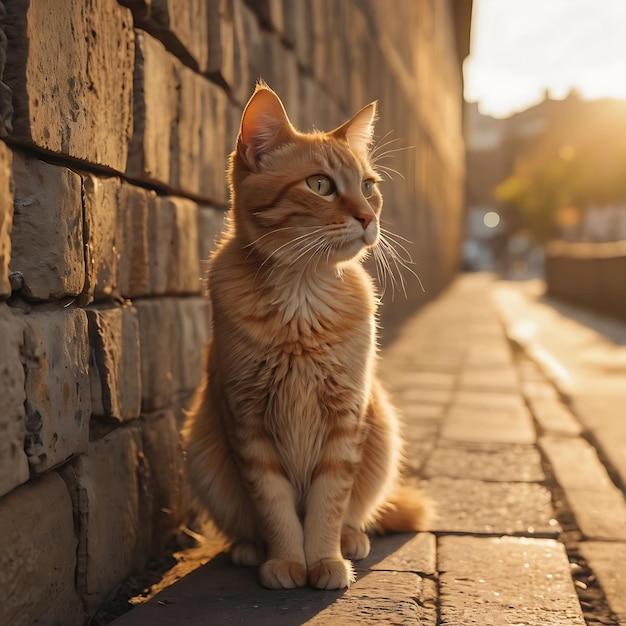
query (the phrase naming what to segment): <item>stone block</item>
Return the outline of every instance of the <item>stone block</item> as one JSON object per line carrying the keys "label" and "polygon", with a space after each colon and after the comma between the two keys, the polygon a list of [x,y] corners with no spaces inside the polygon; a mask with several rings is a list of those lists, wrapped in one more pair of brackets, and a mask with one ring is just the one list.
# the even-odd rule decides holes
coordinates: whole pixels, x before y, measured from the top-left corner
{"label": "stone block", "polygon": [[24,323],[4,303],[0,303],[0,497],[26,481],[29,477],[28,461],[24,449],[25,427],[24,423],[25,381],[22,359],[22,352],[24,345]]}
{"label": "stone block", "polygon": [[171,51],[184,62],[202,73],[206,72],[209,54],[208,38],[209,18],[209,4],[213,3],[206,0],[151,0],[150,22],[151,30],[165,45]]}
{"label": "stone block", "polygon": [[556,536],[560,530],[551,503],[551,494],[544,486],[534,483],[502,482],[488,482],[465,479],[455,479],[436,477],[423,482],[424,492],[434,501],[437,517],[430,527],[433,531],[450,533],[493,534]]}
{"label": "stone block", "polygon": [[570,565],[563,545],[552,539],[452,537],[441,537],[438,557],[440,574],[440,612],[442,624],[462,624],[466,626],[483,626],[487,624],[540,624],[544,626],[585,626],[585,622],[570,574]]}
{"label": "stone block", "polygon": [[85,617],[74,583],[77,541],[74,532],[71,500],[64,483],[57,473],[52,472],[14,491],[0,500],[0,611],[0,623],[9,625],[26,626],[33,624],[61,624],[69,626],[79,626],[85,623]]}
{"label": "stone block", "polygon": [[206,205],[200,205],[198,213],[198,229],[199,259],[203,262],[208,260],[215,249],[225,225],[225,214],[223,210],[214,208]]}
{"label": "stone block", "polygon": [[543,431],[547,433],[567,435],[576,437],[582,433],[582,427],[571,412],[563,403],[556,399],[535,398],[530,400],[530,407],[535,419],[538,423]]}
{"label": "stone block", "polygon": [[179,342],[180,334],[176,301],[170,298],[136,300],[134,305],[138,310],[141,354],[141,366],[142,412],[152,412],[169,406],[174,400],[179,372]]}
{"label": "stone block", "polygon": [[147,469],[143,460],[139,427],[126,426],[118,428],[99,440],[90,443],[88,455],[82,455],[63,468],[62,475],[68,486],[71,495],[75,518],[78,524],[78,540],[76,578],[77,589],[90,616],[94,613],[112,590],[136,569],[144,567],[147,559],[150,534],[150,528],[141,523],[142,493],[147,481]]}
{"label": "stone block", "polygon": [[7,58],[4,80],[13,91],[14,114],[11,140],[122,171],[126,169],[128,141],[132,131],[132,104],[134,53],[133,22],[131,12],[113,0],[69,0],[60,12],[56,0],[13,0],[6,4],[5,31],[8,37]]}
{"label": "stone block", "polygon": [[413,534],[393,534],[372,538],[370,554],[365,559],[355,562],[355,566],[359,571],[364,570],[394,571],[413,572],[432,576],[436,574],[436,538],[432,533],[422,533]]}
{"label": "stone block", "polygon": [[92,405],[92,413],[97,416],[101,416],[120,421],[125,421],[139,416],[141,407],[141,370],[138,315],[135,309],[130,306],[111,308],[91,308],[86,310],[89,328],[90,350],[90,373]]}
{"label": "stone block", "polygon": [[176,126],[178,114],[178,92],[181,86],[177,70],[180,63],[169,54],[161,42],[142,31],[136,31],[135,70],[133,84],[134,101],[133,118],[133,133],[129,148],[128,163],[126,172],[129,177],[144,181],[166,183],[170,181],[170,165],[173,130]]}
{"label": "stone block", "polygon": [[11,287],[8,277],[9,262],[11,255],[11,230],[13,218],[13,191],[11,182],[12,174],[12,152],[4,142],[0,142],[0,299],[7,297],[11,294]]}
{"label": "stone block", "polygon": [[102,178],[91,175],[84,175],[83,182],[84,231],[86,274],[84,293],[87,302],[110,298],[118,293],[118,265],[120,257],[125,255],[118,207],[120,184],[119,178]]}
{"label": "stone block", "polygon": [[201,381],[205,360],[205,348],[209,335],[209,328],[207,323],[209,303],[207,298],[182,298],[176,300],[178,319],[179,339],[177,349],[178,349],[179,375],[177,389],[177,393],[188,394],[194,391]]}
{"label": "stone block", "polygon": [[89,348],[87,318],[85,311],[78,309],[33,312],[23,318],[27,325],[26,338],[25,388],[26,392],[26,431],[25,448],[31,468],[39,473],[58,465],[72,456],[87,451],[88,427],[91,410],[89,374]]}
{"label": "stone block", "polygon": [[25,277],[21,292],[26,298],[34,300],[50,300],[77,296],[82,292],[85,281],[85,255],[83,245],[83,217],[81,179],[79,175],[66,168],[52,165],[16,152],[13,159],[14,193],[15,197],[11,246],[10,270],[19,272]]}
{"label": "stone block", "polygon": [[156,198],[156,192],[122,182],[119,190],[118,209],[118,221],[120,228],[123,254],[119,257],[117,282],[120,295],[126,298],[133,298],[149,294],[149,259],[148,236],[148,214]]}
{"label": "stone block", "polygon": [[185,519],[186,512],[183,479],[183,452],[176,417],[172,411],[166,410],[144,417],[142,431],[143,451],[149,472],[148,495],[150,503],[146,513],[150,516],[152,532],[151,543],[152,552],[158,554],[162,551],[176,530]]}
{"label": "stone block", "polygon": [[202,292],[201,273],[198,252],[198,207],[196,203],[185,198],[175,197],[158,197],[148,206],[149,273],[150,293],[157,295],[197,294]]}

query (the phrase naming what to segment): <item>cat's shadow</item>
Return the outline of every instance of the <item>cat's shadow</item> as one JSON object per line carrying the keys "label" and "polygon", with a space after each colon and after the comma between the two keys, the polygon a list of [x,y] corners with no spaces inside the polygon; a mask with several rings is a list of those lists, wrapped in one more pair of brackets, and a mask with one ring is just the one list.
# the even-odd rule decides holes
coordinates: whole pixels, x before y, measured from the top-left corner
{"label": "cat's shadow", "polygon": [[[371,553],[367,558],[355,563],[357,581],[350,590],[321,591],[310,588],[290,590],[268,590],[259,585],[257,568],[233,567],[228,554],[222,553],[205,565],[195,570],[130,613],[141,612],[141,622],[137,622],[138,614],[128,624],[149,624],[153,626],[185,626],[247,624],[274,626],[293,626],[305,624],[311,620],[316,624],[338,623],[327,610],[346,593],[367,601],[369,587],[366,578],[375,572],[378,577],[385,572],[419,572],[419,555],[431,552],[425,543],[435,536],[423,533],[404,533],[373,538]],[[409,554],[418,555],[416,559],[399,557],[400,552],[404,555]],[[385,594],[384,589],[376,588],[375,594]],[[123,626],[123,618],[115,622]],[[407,589],[407,597],[412,596],[411,591]]]}

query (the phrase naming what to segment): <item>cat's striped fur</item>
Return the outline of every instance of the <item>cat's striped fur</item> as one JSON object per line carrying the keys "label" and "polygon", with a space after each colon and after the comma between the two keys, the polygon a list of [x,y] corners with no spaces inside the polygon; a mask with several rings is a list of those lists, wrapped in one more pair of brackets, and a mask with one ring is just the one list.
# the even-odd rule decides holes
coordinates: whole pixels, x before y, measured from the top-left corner
{"label": "cat's striped fur", "polygon": [[375,321],[377,298],[372,281],[359,262],[378,240],[382,197],[377,187],[378,176],[369,158],[376,104],[370,104],[333,132],[300,133],[292,127],[277,96],[261,83],[245,108],[237,145],[230,162],[231,207],[228,228],[210,262],[209,286],[213,312],[213,337],[208,349],[205,380],[198,391],[185,428],[188,476],[197,497],[219,527],[233,542],[232,555],[236,564],[259,564],[261,583],[269,588],[294,587],[343,588],[355,578],[349,559],[361,559],[369,553],[368,529],[417,530],[423,526],[427,508],[419,493],[397,488],[402,449],[396,413],[376,378]]}

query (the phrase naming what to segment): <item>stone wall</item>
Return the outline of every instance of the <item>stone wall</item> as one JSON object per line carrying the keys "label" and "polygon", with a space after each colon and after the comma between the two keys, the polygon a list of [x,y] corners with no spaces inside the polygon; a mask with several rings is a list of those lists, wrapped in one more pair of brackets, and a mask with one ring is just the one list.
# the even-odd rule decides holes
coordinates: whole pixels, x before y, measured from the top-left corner
{"label": "stone wall", "polygon": [[[179,431],[183,409],[198,382],[210,313],[203,295],[202,267],[219,233],[228,199],[224,175],[227,156],[234,144],[241,110],[260,75],[280,94],[296,127],[331,129],[372,99],[380,100],[379,135],[392,151],[381,163],[401,172],[384,185],[386,227],[415,243],[405,243],[427,291],[423,294],[416,280],[406,274],[408,301],[413,307],[445,286],[458,265],[464,175],[464,152],[461,134],[461,58],[466,54],[470,1],[394,0],[392,12],[384,0],[12,0],[0,4],[0,530],[0,624],[80,624],[96,612],[116,585],[160,551],[187,515]],[[387,310],[406,305],[398,294]]]}
{"label": "stone wall", "polygon": [[626,320],[626,241],[620,241],[601,243],[553,241],[546,247],[545,264],[545,277],[548,295],[622,320]]}

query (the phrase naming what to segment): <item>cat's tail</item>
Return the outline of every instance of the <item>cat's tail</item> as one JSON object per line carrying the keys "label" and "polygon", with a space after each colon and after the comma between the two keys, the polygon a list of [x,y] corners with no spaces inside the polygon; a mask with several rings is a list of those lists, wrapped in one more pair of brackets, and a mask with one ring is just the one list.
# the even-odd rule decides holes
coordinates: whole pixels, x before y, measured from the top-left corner
{"label": "cat's tail", "polygon": [[405,532],[426,530],[434,517],[434,505],[419,489],[404,486],[400,486],[395,488],[392,494],[381,508],[371,529],[380,534],[384,534],[388,532]]}

